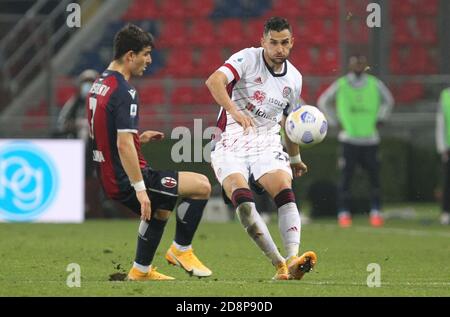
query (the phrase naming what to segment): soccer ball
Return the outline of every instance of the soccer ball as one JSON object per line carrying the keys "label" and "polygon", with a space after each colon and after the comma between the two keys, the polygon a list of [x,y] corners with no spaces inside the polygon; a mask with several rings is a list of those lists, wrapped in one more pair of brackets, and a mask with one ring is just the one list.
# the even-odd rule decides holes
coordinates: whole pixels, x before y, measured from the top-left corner
{"label": "soccer ball", "polygon": [[293,142],[302,146],[311,146],[322,142],[327,133],[328,125],[327,121],[323,113],[316,107],[308,105],[304,105],[289,114],[286,120],[285,129],[288,138]]}

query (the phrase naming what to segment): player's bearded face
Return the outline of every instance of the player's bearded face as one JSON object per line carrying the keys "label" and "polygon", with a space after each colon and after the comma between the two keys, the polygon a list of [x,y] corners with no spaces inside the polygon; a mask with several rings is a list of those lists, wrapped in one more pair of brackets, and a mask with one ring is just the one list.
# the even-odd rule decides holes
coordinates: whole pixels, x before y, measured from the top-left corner
{"label": "player's bearded face", "polygon": [[270,31],[269,34],[265,35],[262,40],[262,45],[267,54],[268,57],[273,64],[278,65],[283,64],[287,58],[288,58],[293,45],[293,38],[289,30],[286,29],[280,32],[274,31]]}
{"label": "player's bearded face", "polygon": [[151,49],[148,47],[149,48],[145,48],[135,55],[133,60],[132,61],[132,74],[135,76],[142,76],[147,67],[151,64],[152,60],[151,59],[151,54],[150,56]]}

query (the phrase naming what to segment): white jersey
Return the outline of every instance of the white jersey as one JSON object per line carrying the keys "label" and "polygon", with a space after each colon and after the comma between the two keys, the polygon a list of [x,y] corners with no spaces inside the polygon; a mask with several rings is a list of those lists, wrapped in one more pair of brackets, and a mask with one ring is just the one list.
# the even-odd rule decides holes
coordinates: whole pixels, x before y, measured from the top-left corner
{"label": "white jersey", "polygon": [[280,135],[280,124],[283,114],[286,115],[299,104],[302,84],[302,77],[300,73],[289,61],[285,61],[281,73],[274,73],[266,63],[263,57],[263,48],[247,48],[231,56],[219,70],[227,76],[228,82],[227,89],[233,101],[241,112],[252,118],[256,126],[254,131],[244,135],[242,127],[222,108],[220,112],[217,125],[221,133],[215,140],[211,154],[211,162],[217,178],[221,184],[225,178],[232,174],[239,173],[247,179],[252,175],[256,181],[263,175],[274,170],[283,170],[292,177],[288,154],[283,150]]}
{"label": "white jersey", "polygon": [[[252,47],[241,50],[230,57],[218,70],[222,72],[227,76],[228,82],[227,89],[231,98],[238,108],[241,111],[253,119],[258,131],[266,131],[270,135],[278,134],[280,130],[280,122],[284,113],[286,115],[299,104],[302,85],[302,76],[298,70],[288,61],[285,62],[280,73],[274,73],[272,69],[267,65],[263,57],[263,47],[257,48]],[[221,108],[218,119],[218,127],[230,137],[237,137],[242,136],[243,132],[242,128],[227,112],[224,108]]]}

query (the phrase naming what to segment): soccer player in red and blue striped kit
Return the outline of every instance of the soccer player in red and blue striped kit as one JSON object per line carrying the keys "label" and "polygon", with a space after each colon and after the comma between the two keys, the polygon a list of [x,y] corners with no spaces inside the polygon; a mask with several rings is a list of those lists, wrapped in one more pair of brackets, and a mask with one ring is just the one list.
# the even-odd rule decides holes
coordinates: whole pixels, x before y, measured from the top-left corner
{"label": "soccer player in red and blue striped kit", "polygon": [[212,272],[195,256],[191,244],[211,191],[209,180],[203,175],[190,172],[164,171],[153,170],[147,163],[141,152],[141,144],[164,137],[163,133],[155,131],[148,131],[138,134],[139,113],[139,99],[136,90],[129,83],[131,76],[142,76],[145,70],[151,63],[151,52],[154,46],[153,36],[134,25],[130,24],[119,31],[114,37],[114,59],[100,77],[93,84],[87,99],[88,115],[90,130],[90,135],[93,140],[93,158],[98,166],[98,175],[108,197],[120,202],[141,216],[135,261],[128,275],[128,280],[170,280],[174,278],[158,272],[151,264],[160,241],[169,216],[176,205],[178,197],[182,197],[177,209],[177,221],[175,238],[165,256],[169,263],[180,266],[190,274],[200,277],[210,276]]}

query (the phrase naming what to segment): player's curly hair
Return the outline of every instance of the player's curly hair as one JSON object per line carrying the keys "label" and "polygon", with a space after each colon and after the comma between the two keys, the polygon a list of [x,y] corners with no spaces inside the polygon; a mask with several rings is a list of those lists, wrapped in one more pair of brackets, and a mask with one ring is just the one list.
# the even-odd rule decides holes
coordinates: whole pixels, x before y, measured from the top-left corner
{"label": "player's curly hair", "polygon": [[264,36],[268,35],[270,31],[275,31],[280,32],[286,29],[288,29],[292,35],[292,30],[291,26],[286,18],[278,17],[272,17],[266,21],[264,27]]}
{"label": "player's curly hair", "polygon": [[131,50],[137,53],[144,49],[146,47],[154,48],[154,39],[152,35],[148,32],[143,31],[142,29],[137,26],[133,24],[128,24],[117,32],[114,38],[114,60],[118,60],[126,53]]}

